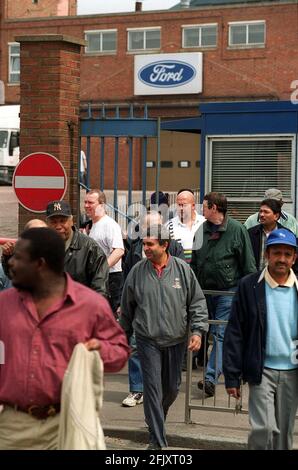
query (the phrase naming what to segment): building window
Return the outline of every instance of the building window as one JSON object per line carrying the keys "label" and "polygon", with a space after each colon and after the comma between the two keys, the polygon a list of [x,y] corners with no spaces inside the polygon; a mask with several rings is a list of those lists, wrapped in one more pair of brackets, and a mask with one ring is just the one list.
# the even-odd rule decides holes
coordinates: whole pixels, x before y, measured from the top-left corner
{"label": "building window", "polygon": [[111,53],[116,52],[117,48],[117,30],[98,30],[94,31],[85,31],[85,40],[87,41],[87,45],[85,48],[85,53]]}
{"label": "building window", "polygon": [[252,21],[250,22],[237,22],[229,23],[229,46],[261,46],[265,44],[265,21]]}
{"label": "building window", "polygon": [[160,167],[163,168],[173,168],[173,162],[171,161],[164,160],[160,162]]}
{"label": "building window", "polygon": [[229,202],[229,212],[232,211],[238,220],[243,221],[252,213],[256,211],[256,206],[263,200],[265,189],[274,187],[282,191],[284,201],[288,204],[292,204],[295,191],[294,180],[295,164],[294,166],[295,144],[294,137],[288,136],[248,136],[236,137],[231,136],[223,137],[212,137],[208,139],[207,161],[209,166],[206,173],[210,175],[210,179],[207,183],[206,192],[211,191],[224,193],[227,197]]}
{"label": "building window", "polygon": [[183,26],[182,35],[182,47],[186,48],[195,47],[213,47],[217,45],[217,24],[208,24],[204,25],[193,25]]}
{"label": "building window", "polygon": [[18,43],[10,43],[8,44],[9,50],[9,75],[8,79],[9,83],[19,83],[20,81],[20,44]]}
{"label": "building window", "polygon": [[141,29],[128,29],[128,51],[134,51],[155,50],[159,50],[161,46],[161,28],[145,28]]}

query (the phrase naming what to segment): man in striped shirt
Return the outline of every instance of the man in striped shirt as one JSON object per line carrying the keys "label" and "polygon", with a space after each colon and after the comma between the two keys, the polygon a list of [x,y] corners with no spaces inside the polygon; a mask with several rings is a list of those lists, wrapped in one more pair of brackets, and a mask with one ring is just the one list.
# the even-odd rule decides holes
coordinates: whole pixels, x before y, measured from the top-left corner
{"label": "man in striped shirt", "polygon": [[176,202],[177,210],[177,216],[169,220],[167,227],[170,233],[170,237],[182,244],[186,261],[190,263],[192,255],[192,250],[194,234],[205,220],[204,216],[198,214],[195,208],[195,199],[193,191],[189,189],[181,189],[177,194]]}

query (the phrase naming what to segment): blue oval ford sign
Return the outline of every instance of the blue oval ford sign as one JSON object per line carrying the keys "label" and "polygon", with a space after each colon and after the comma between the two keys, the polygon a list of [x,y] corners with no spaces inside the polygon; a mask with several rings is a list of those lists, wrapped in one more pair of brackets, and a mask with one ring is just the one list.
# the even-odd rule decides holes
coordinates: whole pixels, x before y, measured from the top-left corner
{"label": "blue oval ford sign", "polygon": [[164,88],[168,88],[180,86],[185,84],[191,81],[196,76],[196,72],[195,68],[191,65],[181,61],[176,61],[165,60],[163,61],[157,61],[152,63],[145,66],[139,71],[138,76],[141,81],[147,85],[155,87]]}

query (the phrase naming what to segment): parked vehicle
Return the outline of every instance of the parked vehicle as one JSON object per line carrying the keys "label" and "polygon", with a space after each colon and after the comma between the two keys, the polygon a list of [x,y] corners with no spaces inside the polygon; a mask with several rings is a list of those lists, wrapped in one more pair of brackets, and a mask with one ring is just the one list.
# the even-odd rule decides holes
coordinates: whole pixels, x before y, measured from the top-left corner
{"label": "parked vehicle", "polygon": [[4,105],[0,107],[0,184],[11,184],[14,170],[19,161],[19,155],[20,151],[19,146],[20,124],[20,105]]}

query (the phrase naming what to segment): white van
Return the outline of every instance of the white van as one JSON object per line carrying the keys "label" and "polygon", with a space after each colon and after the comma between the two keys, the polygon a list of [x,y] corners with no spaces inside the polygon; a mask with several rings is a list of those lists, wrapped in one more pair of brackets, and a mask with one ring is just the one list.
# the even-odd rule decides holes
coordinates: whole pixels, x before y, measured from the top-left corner
{"label": "white van", "polygon": [[19,146],[20,124],[20,105],[4,105],[0,107],[0,183],[11,184],[14,170],[19,161],[19,155],[20,151]]}

